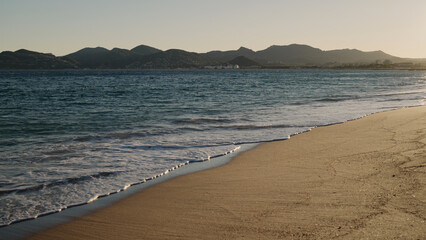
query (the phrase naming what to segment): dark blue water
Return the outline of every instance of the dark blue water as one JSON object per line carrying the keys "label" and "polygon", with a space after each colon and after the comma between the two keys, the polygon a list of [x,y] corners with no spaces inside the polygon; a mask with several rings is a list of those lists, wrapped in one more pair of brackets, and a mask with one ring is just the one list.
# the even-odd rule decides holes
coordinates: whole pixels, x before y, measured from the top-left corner
{"label": "dark blue water", "polygon": [[392,71],[280,70],[266,70],[244,71],[231,70],[227,71],[0,71],[0,225],[64,208],[71,205],[89,201],[99,195],[125,189],[128,185],[162,173],[167,169],[185,162],[201,160],[236,149],[240,144],[286,138],[290,135],[320,125],[341,122],[375,112],[404,107],[424,104],[426,93],[426,71]]}

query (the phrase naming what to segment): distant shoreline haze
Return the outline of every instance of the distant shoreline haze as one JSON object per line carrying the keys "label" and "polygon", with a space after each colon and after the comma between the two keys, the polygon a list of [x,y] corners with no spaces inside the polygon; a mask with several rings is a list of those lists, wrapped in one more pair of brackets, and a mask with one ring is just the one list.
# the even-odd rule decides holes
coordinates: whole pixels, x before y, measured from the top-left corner
{"label": "distant shoreline haze", "polygon": [[366,52],[355,49],[330,50],[326,51],[306,45],[292,44],[290,45],[273,45],[263,50],[257,51],[242,47],[237,50],[223,51],[212,51],[205,53],[198,53],[177,49],[170,49],[165,51],[145,45],[140,45],[130,50],[117,48],[110,50],[101,47],[85,48],[70,54],[58,57],[52,54],[36,52],[23,49],[15,51],[4,51],[0,53],[0,69],[6,70],[21,69],[243,69],[317,68],[392,69],[426,70],[426,58],[421,59],[415,58],[402,58],[390,55],[381,51],[374,51]]}

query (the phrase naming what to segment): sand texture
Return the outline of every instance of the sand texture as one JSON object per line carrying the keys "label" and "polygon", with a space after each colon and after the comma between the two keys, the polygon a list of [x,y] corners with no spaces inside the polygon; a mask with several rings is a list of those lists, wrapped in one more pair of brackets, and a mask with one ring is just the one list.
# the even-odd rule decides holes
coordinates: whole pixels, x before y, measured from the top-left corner
{"label": "sand texture", "polygon": [[380,113],[347,123],[313,129],[311,132],[294,136],[289,140],[262,144],[251,150],[241,154],[225,166],[180,177],[152,187],[110,206],[73,221],[34,235],[31,239],[310,239],[426,239],[426,174],[426,106],[421,106]]}

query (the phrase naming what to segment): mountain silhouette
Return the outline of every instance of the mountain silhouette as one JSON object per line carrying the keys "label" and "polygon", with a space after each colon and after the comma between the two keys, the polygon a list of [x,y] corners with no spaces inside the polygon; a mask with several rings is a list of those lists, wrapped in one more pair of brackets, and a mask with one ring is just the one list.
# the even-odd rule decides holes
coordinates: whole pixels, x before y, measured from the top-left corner
{"label": "mountain silhouette", "polygon": [[409,59],[396,57],[380,51],[366,52],[354,49],[330,50],[326,51],[306,45],[295,44],[281,46],[274,45],[258,52],[241,46],[238,50],[222,51],[212,51],[205,53],[198,53],[175,49],[164,51],[145,45],[140,45],[130,50],[117,48],[111,50],[101,47],[85,48],[62,57],[57,57],[51,54],[40,53],[22,49],[15,52],[7,51],[0,53],[0,69],[119,69],[164,69],[187,68],[203,68],[207,66],[213,66],[227,64],[236,64],[242,67],[282,68],[301,67],[343,67],[348,66],[355,67],[366,66],[381,67],[380,63],[404,63],[411,62],[420,66],[426,65],[426,59]]}
{"label": "mountain silhouette", "polygon": [[257,53],[252,50],[244,47],[240,47],[238,50],[222,51],[212,51],[202,54],[200,55],[202,55],[214,62],[221,63],[230,61],[235,58],[241,56],[243,56],[250,59],[254,59],[256,54]]}
{"label": "mountain silhouette", "polygon": [[183,50],[175,49],[170,49],[170,50],[159,52],[141,57],[139,61],[132,63],[131,68],[139,68],[143,69],[156,68],[164,69],[171,68],[199,68],[206,65],[210,63],[208,59],[201,55],[197,53],[188,52]]}
{"label": "mountain silhouette", "polygon": [[260,64],[246,57],[242,56],[238,56],[230,61],[228,63],[232,65],[237,65],[242,68],[260,68],[261,66]]}
{"label": "mountain silhouette", "polygon": [[71,59],[67,61],[57,57],[51,54],[40,53],[27,50],[21,49],[14,52],[9,51],[5,51],[0,54],[0,69],[73,69],[78,68],[77,63]]}
{"label": "mountain silhouette", "polygon": [[76,61],[80,68],[124,68],[129,64],[137,59],[137,55],[130,51],[126,49],[122,49],[116,48],[109,50],[105,48],[99,47],[94,48],[85,48],[78,51],[74,53],[64,56],[63,59],[66,60]]}
{"label": "mountain silhouette", "polygon": [[130,50],[132,52],[139,55],[146,56],[144,55],[149,55],[157,53],[162,52],[161,50],[148,46],[144,45],[140,45]]}

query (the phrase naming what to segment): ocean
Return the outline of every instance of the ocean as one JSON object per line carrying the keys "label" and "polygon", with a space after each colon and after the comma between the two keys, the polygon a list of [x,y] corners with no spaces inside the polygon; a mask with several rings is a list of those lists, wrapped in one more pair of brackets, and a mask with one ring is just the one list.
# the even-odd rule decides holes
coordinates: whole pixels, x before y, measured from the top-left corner
{"label": "ocean", "polygon": [[100,196],[124,190],[133,184],[142,183],[176,168],[199,161],[214,161],[214,157],[238,150],[244,144],[287,139],[292,135],[309,130],[314,127],[343,122],[377,112],[424,104],[426,97],[426,71],[308,70],[93,70],[73,71],[0,71],[0,226],[96,200]]}

